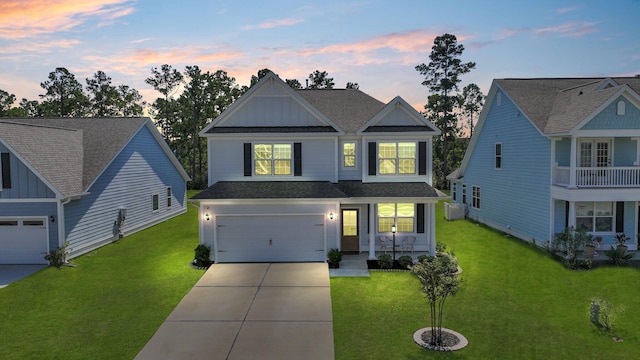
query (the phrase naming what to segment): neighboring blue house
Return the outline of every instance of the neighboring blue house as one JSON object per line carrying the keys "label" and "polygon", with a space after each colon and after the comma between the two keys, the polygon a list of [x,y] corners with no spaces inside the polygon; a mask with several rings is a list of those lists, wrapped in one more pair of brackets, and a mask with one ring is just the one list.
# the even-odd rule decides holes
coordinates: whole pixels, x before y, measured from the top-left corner
{"label": "neighboring blue house", "polygon": [[450,175],[452,202],[466,204],[467,217],[543,247],[567,226],[583,228],[595,236],[602,237],[605,248],[614,243],[614,234],[623,232],[632,238],[628,249],[637,250],[637,237],[640,215],[640,78],[501,79],[493,81],[487,100],[460,168]]}
{"label": "neighboring blue house", "polygon": [[384,244],[389,252],[392,245],[383,241],[392,238],[392,225],[397,225],[396,244],[419,251],[435,251],[435,204],[446,195],[432,188],[432,139],[441,132],[398,96],[385,104],[356,89],[312,90],[294,90],[271,72],[263,78],[200,133],[208,142],[208,165],[209,187],[192,198],[200,203],[200,242],[211,247],[215,262],[324,261],[328,249],[338,248],[344,251],[368,252],[371,259]]}
{"label": "neighboring blue house", "polygon": [[47,263],[43,257],[51,250],[58,248],[68,241],[69,258],[75,257],[119,238],[161,222],[186,211],[186,182],[189,178],[149,118],[6,118],[0,120],[0,236],[0,264],[32,264]]}

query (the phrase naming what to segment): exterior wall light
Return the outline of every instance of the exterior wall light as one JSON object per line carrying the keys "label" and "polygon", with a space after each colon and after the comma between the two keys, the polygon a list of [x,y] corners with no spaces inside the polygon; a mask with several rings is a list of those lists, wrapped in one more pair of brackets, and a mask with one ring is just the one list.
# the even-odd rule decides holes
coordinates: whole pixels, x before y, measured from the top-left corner
{"label": "exterior wall light", "polygon": [[55,222],[55,217],[52,215],[50,215],[49,219],[51,223]]}
{"label": "exterior wall light", "polygon": [[330,220],[334,220],[335,216],[336,215],[332,212],[329,213],[329,218]]}
{"label": "exterior wall light", "polygon": [[210,216],[209,213],[205,213],[205,220],[208,221],[210,220]]}
{"label": "exterior wall light", "polygon": [[394,223],[394,225],[392,225],[391,230],[391,231],[394,235],[397,231],[397,227]]}

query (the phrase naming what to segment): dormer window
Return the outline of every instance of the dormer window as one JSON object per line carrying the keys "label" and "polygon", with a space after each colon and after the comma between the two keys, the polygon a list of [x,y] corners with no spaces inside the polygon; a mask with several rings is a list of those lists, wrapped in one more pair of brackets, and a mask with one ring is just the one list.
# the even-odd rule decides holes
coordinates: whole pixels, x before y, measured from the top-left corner
{"label": "dormer window", "polygon": [[625,101],[621,100],[617,102],[617,112],[616,112],[618,116],[623,116],[625,115],[625,111],[626,105]]}

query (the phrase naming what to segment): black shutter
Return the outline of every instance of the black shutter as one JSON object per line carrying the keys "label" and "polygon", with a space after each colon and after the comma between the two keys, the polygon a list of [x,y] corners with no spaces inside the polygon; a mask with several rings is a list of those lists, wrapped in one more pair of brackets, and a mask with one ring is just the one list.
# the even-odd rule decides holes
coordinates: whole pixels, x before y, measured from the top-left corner
{"label": "black shutter", "polygon": [[426,142],[419,142],[418,145],[418,175],[427,175],[427,146]]}
{"label": "black shutter", "polygon": [[617,202],[616,205],[616,225],[615,223],[616,229],[614,230],[618,233],[623,233],[624,231],[624,202]]}
{"label": "black shutter", "polygon": [[251,143],[244,143],[244,176],[252,176],[252,148]]}
{"label": "black shutter", "polygon": [[565,204],[565,228],[567,228],[569,223],[569,208],[570,206],[568,201],[566,201]]}
{"label": "black shutter", "polygon": [[425,233],[425,204],[421,203],[417,204],[416,214],[417,218],[417,233]]}
{"label": "black shutter", "polygon": [[376,152],[377,149],[376,142],[369,142],[368,145],[368,175],[376,175],[377,162],[376,160],[377,156]]}
{"label": "black shutter", "polygon": [[302,176],[302,158],[301,147],[301,143],[294,143],[294,160],[293,158],[294,166],[294,176]]}
{"label": "black shutter", "polygon": [[12,188],[11,184],[11,180],[10,161],[9,153],[2,153],[1,155],[2,179],[2,187],[6,189]]}

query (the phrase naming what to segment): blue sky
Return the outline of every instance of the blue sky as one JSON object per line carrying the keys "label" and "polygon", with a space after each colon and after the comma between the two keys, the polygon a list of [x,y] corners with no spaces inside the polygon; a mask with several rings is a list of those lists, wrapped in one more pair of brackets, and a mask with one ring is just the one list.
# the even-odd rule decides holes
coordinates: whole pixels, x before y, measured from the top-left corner
{"label": "blue sky", "polygon": [[493,78],[520,77],[633,76],[640,73],[640,0],[588,1],[468,1],[393,0],[318,1],[166,0],[0,0],[0,88],[21,98],[36,99],[44,92],[39,86],[56,67],[66,67],[85,85],[84,79],[101,70],[111,76],[114,84],[126,84],[139,90],[148,102],[159,95],[144,82],[152,67],[167,63],[180,70],[186,65],[197,65],[206,70],[226,70],[240,84],[248,84],[250,76],[266,66],[283,78],[296,78],[302,83],[316,69],[327,71],[338,87],[344,87],[348,81],[359,83],[361,90],[386,103],[398,94],[417,108],[422,108],[429,94],[414,66],[427,61],[434,37],[448,32],[456,35],[465,48],[462,61],[476,61],[476,68],[462,78],[462,86],[475,81],[486,94]]}

